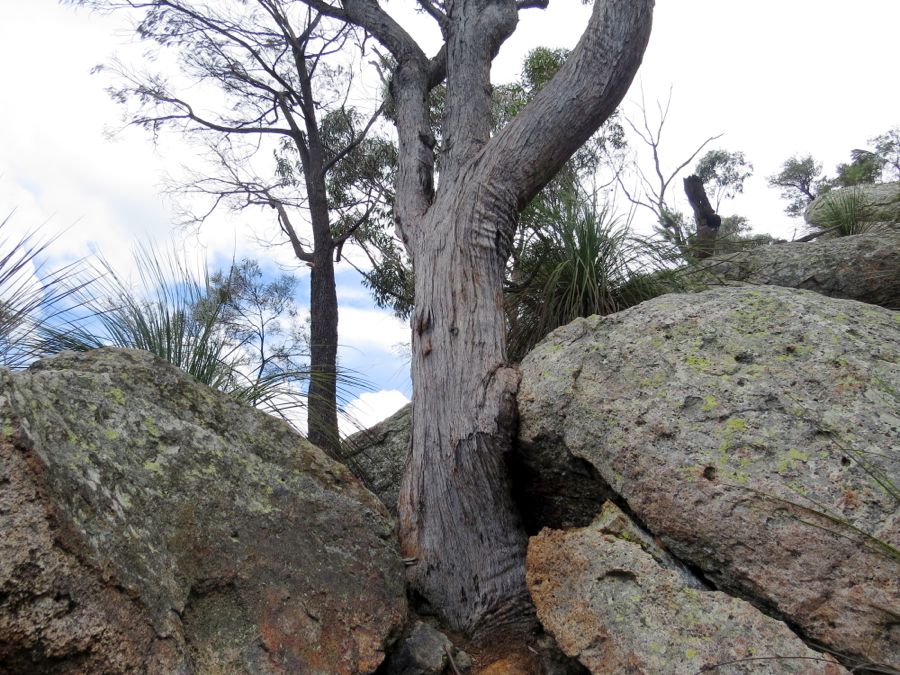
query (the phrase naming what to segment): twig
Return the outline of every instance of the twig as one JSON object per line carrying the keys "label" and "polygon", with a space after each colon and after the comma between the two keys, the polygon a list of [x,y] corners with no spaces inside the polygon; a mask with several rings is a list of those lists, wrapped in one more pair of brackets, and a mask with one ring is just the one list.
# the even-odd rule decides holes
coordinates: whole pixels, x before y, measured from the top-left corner
{"label": "twig", "polygon": [[456,665],[449,649],[445,643],[443,646],[444,653],[446,654],[450,666],[454,674],[455,675],[461,675],[461,674]]}

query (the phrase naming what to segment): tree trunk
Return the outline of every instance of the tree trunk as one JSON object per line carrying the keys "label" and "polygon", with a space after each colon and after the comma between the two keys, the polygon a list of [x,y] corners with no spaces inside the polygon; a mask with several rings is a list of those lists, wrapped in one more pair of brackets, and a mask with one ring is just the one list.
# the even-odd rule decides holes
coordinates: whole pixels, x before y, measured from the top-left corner
{"label": "tree trunk", "polygon": [[315,249],[310,284],[310,382],[308,390],[308,440],[336,457],[340,441],[337,422],[336,365],[338,337],[338,303],[336,295],[334,269],[331,245]]}
{"label": "tree trunk", "polygon": [[409,567],[409,583],[454,626],[471,633],[486,624],[496,628],[530,620],[529,602],[524,580],[524,562],[527,540],[512,501],[507,465],[516,415],[517,372],[506,364],[502,277],[507,252],[494,234],[500,224],[514,218],[512,206],[502,213],[487,208],[476,189],[445,191],[431,211],[427,229],[435,235],[417,240],[414,253],[417,267],[429,273],[416,275],[412,371],[414,392],[413,443],[400,496],[400,532],[404,555],[417,561]]}
{"label": "tree trunk", "polygon": [[294,140],[302,162],[313,240],[313,260],[310,284],[310,380],[308,391],[308,440],[337,458],[340,452],[340,439],[337,418],[337,372],[338,312],[333,259],[335,243],[331,227],[326,179],[325,152],[321,137],[310,71],[305,52],[295,47],[296,70],[302,94],[301,101],[306,135],[295,129]]}
{"label": "tree trunk", "polygon": [[442,160],[439,190],[434,195],[432,180],[434,161],[425,101],[429,88],[439,81],[441,54],[430,63],[411,38],[372,1],[345,0],[341,16],[368,28],[396,57],[399,65],[392,84],[400,144],[396,207],[398,226],[416,271],[412,371],[414,392],[412,443],[399,502],[401,549],[409,561],[408,576],[412,590],[455,628],[490,635],[507,627],[532,626],[533,614],[524,579],[527,538],[512,500],[508,464],[515,424],[518,374],[506,361],[502,276],[516,226],[517,214],[615,109],[631,83],[649,38],[653,0],[597,0],[589,25],[569,60],[528,106],[497,135],[490,138],[490,62],[515,25],[517,4],[511,0],[457,0],[449,5],[446,57],[448,96],[444,130],[448,148]]}
{"label": "tree trunk", "polygon": [[696,234],[694,244],[694,257],[698,259],[704,259],[714,255],[717,236],[722,220],[712,207],[707,196],[701,179],[695,175],[691,175],[683,180],[685,193],[692,208],[696,225]]}

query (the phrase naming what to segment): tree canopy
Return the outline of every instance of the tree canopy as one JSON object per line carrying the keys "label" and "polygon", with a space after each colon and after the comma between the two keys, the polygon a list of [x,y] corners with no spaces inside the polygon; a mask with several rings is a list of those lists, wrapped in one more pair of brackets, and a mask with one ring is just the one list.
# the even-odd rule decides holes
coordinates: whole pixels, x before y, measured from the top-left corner
{"label": "tree canopy", "polygon": [[740,151],[731,152],[721,149],[709,151],[701,157],[697,164],[694,172],[702,181],[706,190],[714,196],[714,208],[718,212],[723,199],[732,199],[739,194],[743,193],[744,183],[752,174],[753,166]]}
{"label": "tree canopy", "polygon": [[821,163],[815,161],[811,155],[795,156],[785,160],[780,171],[767,179],[770,187],[780,188],[781,197],[789,202],[784,211],[790,216],[801,216],[806,207],[817,195],[824,183]]}

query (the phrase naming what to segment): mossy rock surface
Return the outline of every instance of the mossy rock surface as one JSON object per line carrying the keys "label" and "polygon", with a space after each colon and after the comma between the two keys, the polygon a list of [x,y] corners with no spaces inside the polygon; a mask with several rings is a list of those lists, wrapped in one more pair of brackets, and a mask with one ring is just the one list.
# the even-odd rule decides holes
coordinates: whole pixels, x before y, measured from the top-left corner
{"label": "mossy rock surface", "polygon": [[[71,673],[87,658],[97,662],[91,672],[123,672],[105,663],[112,659],[114,622],[102,626],[103,604],[85,595],[86,587],[113,594],[147,635],[125,670],[159,663],[159,672],[209,673],[278,672],[339,673],[372,672],[383,659],[385,648],[401,629],[406,610],[403,572],[387,510],[350,472],[274,418],[236,403],[145,352],[105,349],[79,354],[68,353],[37,363],[26,372],[4,377],[3,398],[5,470],[22,490],[3,496],[24,505],[32,494],[42,505],[30,526],[0,512],[0,527],[20,543],[11,553],[35,569],[36,585],[18,573],[16,565],[0,565],[0,661],[32,662],[36,673],[47,664],[41,659],[72,663]],[[101,627],[75,644],[61,647],[52,624],[66,619],[64,608],[42,624],[40,592],[71,598],[69,614],[97,604],[90,615]],[[43,512],[50,519],[43,538],[31,542],[27,528],[40,529]],[[51,569],[64,554],[69,577],[55,579]]]}
{"label": "mossy rock surface", "polygon": [[900,513],[897,488],[900,484],[900,313],[867,304],[827,298],[811,292],[762,286],[717,289],[697,294],[667,295],[612,316],[583,319],[555,331],[525,359],[519,397],[520,425],[519,444],[525,463],[540,470],[586,462],[594,472],[589,476],[571,474],[568,492],[560,498],[572,521],[587,525],[600,506],[596,501],[591,510],[583,495],[605,491],[617,497],[673,554],[701,571],[718,588],[748,599],[774,616],[785,618],[807,638],[854,659],[900,667]]}

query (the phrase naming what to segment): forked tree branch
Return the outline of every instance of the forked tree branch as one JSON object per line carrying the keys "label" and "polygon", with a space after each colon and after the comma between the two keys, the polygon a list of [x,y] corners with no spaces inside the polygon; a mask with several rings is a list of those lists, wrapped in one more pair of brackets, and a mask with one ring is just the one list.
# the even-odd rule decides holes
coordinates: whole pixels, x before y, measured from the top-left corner
{"label": "forked tree branch", "polygon": [[650,35],[654,0],[596,0],[588,25],[573,53],[556,75],[523,110],[483,150],[483,159],[489,166],[489,176],[513,195],[518,209],[523,208],[571,156],[612,113],[623,98],[637,71]]}

